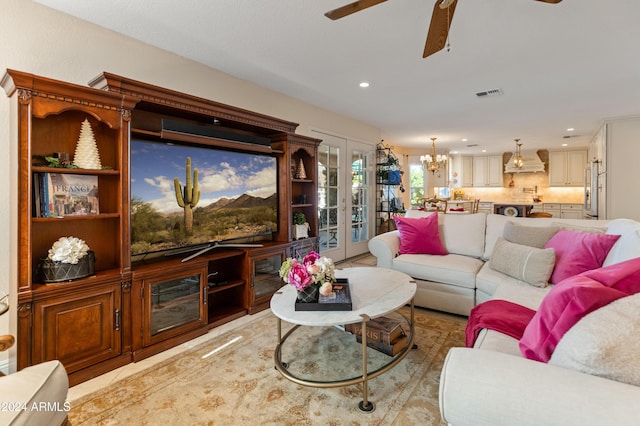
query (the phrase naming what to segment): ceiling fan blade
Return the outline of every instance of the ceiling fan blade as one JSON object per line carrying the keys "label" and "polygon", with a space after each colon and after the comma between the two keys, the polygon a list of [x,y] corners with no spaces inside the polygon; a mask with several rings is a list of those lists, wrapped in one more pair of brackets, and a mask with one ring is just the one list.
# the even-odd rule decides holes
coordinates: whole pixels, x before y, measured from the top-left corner
{"label": "ceiling fan blade", "polygon": [[455,9],[458,1],[454,1],[446,8],[441,8],[440,4],[447,0],[437,0],[434,7],[423,55],[424,58],[437,52],[444,48]]}
{"label": "ceiling fan blade", "polygon": [[330,11],[325,14],[325,16],[333,20],[336,20],[354,13],[376,5],[383,2],[388,0],[360,0]]}
{"label": "ceiling fan blade", "polygon": [[557,4],[561,2],[563,0],[537,0],[535,1],[539,1],[547,3]]}

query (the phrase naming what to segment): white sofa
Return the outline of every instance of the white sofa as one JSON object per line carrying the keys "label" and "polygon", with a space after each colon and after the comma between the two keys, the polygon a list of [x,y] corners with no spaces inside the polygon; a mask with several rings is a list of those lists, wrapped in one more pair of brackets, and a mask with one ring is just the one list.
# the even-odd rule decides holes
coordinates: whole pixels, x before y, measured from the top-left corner
{"label": "white sofa", "polygon": [[24,426],[39,425],[55,426],[68,423],[67,416],[70,406],[66,400],[69,386],[68,377],[65,369],[59,361],[47,361],[21,370],[0,378],[0,425]]}
{"label": "white sofa", "polygon": [[[473,348],[452,348],[447,356],[441,373],[440,390],[440,408],[443,419],[450,425],[565,425],[640,424],[640,387],[524,358],[520,352],[518,340],[493,330],[484,329],[480,333]],[[640,223],[626,219],[595,221],[548,218],[513,218],[499,215],[479,213],[475,215],[440,215],[439,220],[441,238],[450,254],[443,256],[419,254],[398,254],[400,243],[399,230],[373,237],[369,243],[369,249],[377,258],[378,266],[403,271],[415,278],[418,286],[415,302],[419,306],[465,315],[476,305],[491,299],[501,299],[517,303],[535,310],[552,287],[536,287],[492,269],[489,261],[495,245],[508,221],[527,226],[547,226],[555,224],[606,228],[607,233],[621,235],[605,259],[604,266],[613,264],[640,256]],[[410,217],[424,214],[409,211]]]}

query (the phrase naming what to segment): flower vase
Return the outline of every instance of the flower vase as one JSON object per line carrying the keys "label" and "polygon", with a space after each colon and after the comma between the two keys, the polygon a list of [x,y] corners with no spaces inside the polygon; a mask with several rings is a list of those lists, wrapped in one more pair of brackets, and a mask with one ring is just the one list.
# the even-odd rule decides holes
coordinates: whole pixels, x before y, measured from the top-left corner
{"label": "flower vase", "polygon": [[317,303],[319,298],[319,288],[316,284],[312,284],[299,291],[298,289],[297,296],[297,301],[301,303]]}

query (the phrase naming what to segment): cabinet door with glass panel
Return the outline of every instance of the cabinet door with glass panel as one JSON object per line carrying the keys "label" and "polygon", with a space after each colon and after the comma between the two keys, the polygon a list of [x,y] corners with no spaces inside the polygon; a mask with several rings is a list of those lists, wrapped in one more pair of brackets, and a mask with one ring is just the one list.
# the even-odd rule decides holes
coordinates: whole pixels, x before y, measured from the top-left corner
{"label": "cabinet door with glass panel", "polygon": [[249,300],[249,313],[255,313],[268,307],[272,295],[285,284],[279,276],[279,271],[289,247],[285,245],[279,245],[274,247],[267,247],[251,251],[249,260],[250,264],[250,270],[252,275],[250,281],[251,282]]}
{"label": "cabinet door with glass panel", "polygon": [[207,278],[207,265],[198,266],[194,265],[180,270],[158,271],[148,276],[143,276],[139,283],[143,296],[142,310],[143,322],[143,346],[148,346],[198,328],[207,326],[206,294]]}

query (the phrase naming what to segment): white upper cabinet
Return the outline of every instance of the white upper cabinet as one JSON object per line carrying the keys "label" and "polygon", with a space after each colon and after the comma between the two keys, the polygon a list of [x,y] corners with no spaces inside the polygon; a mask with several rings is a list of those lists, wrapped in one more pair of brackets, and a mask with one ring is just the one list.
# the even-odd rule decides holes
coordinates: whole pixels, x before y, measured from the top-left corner
{"label": "white upper cabinet", "polygon": [[584,186],[584,170],[587,164],[587,150],[574,150],[570,151],[549,151],[549,186]]}
{"label": "white upper cabinet", "polygon": [[462,170],[460,178],[461,186],[464,187],[469,187],[473,186],[473,157],[469,156],[462,156],[461,158]]}
{"label": "white upper cabinet", "polygon": [[503,163],[501,155],[492,155],[488,156],[473,156],[473,187],[503,187]]}

